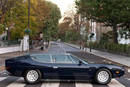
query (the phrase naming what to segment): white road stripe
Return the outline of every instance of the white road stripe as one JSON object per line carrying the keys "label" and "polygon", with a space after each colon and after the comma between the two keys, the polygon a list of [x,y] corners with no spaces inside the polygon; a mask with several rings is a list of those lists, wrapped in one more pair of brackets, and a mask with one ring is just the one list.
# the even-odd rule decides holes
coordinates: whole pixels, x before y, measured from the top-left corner
{"label": "white road stripe", "polygon": [[126,87],[118,81],[114,79],[112,79],[112,81],[107,85],[110,87]]}
{"label": "white road stripe", "polygon": [[23,87],[27,84],[25,84],[23,78],[21,78],[19,79],[7,86],[8,87]]}
{"label": "white road stripe", "polygon": [[91,83],[76,83],[76,87],[93,87]]}
{"label": "white road stripe", "polygon": [[42,83],[41,87],[59,87],[60,83],[56,82],[44,82],[46,83]]}
{"label": "white road stripe", "polygon": [[129,74],[130,73],[130,69],[128,69]]}
{"label": "white road stripe", "polygon": [[1,81],[7,78],[8,77],[0,77],[0,81]]}

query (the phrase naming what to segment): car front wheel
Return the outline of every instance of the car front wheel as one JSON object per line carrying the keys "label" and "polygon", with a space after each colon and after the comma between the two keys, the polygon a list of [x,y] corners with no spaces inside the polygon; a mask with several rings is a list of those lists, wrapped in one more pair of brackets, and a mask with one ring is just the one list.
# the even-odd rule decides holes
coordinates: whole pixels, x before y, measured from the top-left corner
{"label": "car front wheel", "polygon": [[32,84],[39,82],[41,78],[41,73],[37,70],[29,70],[25,72],[25,74],[24,78],[27,83]]}
{"label": "car front wheel", "polygon": [[100,84],[104,85],[109,83],[111,80],[112,76],[110,71],[106,69],[101,69],[99,70],[98,70],[95,77],[95,81]]}

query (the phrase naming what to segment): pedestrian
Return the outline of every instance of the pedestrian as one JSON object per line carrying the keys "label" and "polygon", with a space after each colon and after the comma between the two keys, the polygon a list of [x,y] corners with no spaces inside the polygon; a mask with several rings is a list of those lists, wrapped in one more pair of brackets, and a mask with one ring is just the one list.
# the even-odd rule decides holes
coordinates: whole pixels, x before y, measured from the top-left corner
{"label": "pedestrian", "polygon": [[82,41],[79,41],[80,49],[82,49]]}
{"label": "pedestrian", "polygon": [[82,42],[82,50],[84,50],[85,46],[85,44],[83,40]]}

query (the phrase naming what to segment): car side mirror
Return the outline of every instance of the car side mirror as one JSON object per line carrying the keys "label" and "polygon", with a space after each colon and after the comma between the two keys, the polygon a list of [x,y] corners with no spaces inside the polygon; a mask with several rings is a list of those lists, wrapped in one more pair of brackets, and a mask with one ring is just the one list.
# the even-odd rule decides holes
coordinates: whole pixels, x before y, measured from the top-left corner
{"label": "car side mirror", "polygon": [[79,61],[79,65],[78,63],[79,66],[82,65],[82,61]]}

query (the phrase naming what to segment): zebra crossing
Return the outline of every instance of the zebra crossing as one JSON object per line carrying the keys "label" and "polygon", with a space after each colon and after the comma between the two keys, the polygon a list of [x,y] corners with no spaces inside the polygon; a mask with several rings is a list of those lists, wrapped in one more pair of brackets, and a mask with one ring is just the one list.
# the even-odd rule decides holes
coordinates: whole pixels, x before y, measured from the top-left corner
{"label": "zebra crossing", "polygon": [[128,86],[125,85],[121,83],[117,80],[116,79],[112,79],[111,83],[110,83],[107,85],[100,85],[91,83],[83,82],[67,82],[53,81],[44,81],[42,82],[37,84],[29,85],[25,83],[23,78],[13,77],[10,76],[6,77],[0,77],[0,87],[129,87],[130,85]]}

